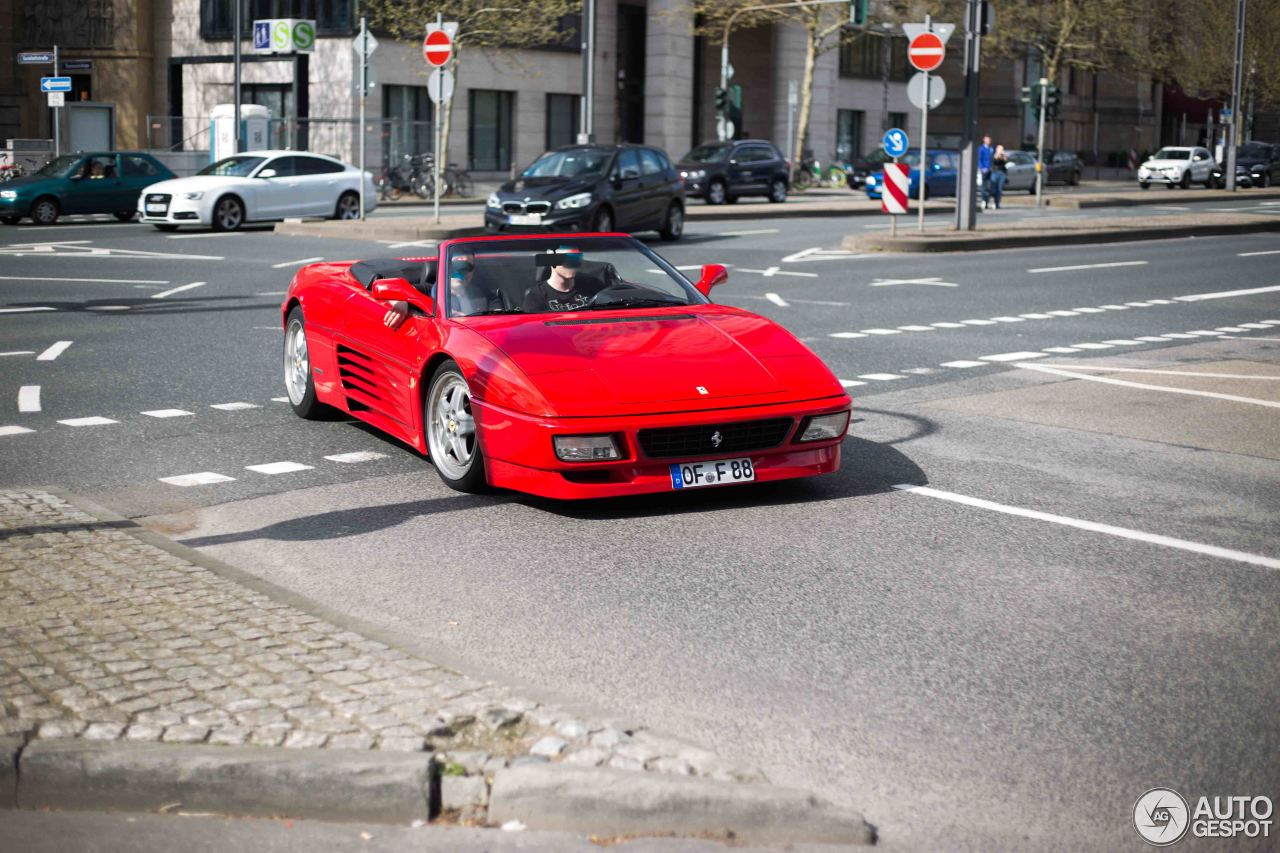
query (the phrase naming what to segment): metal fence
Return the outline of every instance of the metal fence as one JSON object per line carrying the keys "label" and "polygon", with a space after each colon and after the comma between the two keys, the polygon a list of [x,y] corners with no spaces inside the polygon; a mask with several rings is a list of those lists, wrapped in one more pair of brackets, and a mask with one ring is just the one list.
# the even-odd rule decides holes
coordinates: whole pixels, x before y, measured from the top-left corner
{"label": "metal fence", "polygon": [[[282,117],[268,120],[268,146],[277,149],[302,150],[330,155],[353,164],[359,158],[360,122],[353,118],[312,117],[297,119]],[[366,168],[373,171],[401,161],[404,156],[431,151],[433,127],[431,122],[381,118],[370,118],[364,124]],[[148,115],[148,149],[176,151],[210,151],[212,120],[206,116],[160,116]]]}

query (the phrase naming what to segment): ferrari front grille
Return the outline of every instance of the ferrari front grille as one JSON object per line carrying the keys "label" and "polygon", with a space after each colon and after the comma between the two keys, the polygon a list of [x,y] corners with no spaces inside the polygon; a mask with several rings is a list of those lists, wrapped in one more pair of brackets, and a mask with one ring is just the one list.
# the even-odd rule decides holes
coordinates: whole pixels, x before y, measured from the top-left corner
{"label": "ferrari front grille", "polygon": [[646,455],[652,458],[697,456],[761,450],[779,446],[790,431],[793,424],[793,418],[784,417],[732,423],[641,429],[638,434],[639,442]]}

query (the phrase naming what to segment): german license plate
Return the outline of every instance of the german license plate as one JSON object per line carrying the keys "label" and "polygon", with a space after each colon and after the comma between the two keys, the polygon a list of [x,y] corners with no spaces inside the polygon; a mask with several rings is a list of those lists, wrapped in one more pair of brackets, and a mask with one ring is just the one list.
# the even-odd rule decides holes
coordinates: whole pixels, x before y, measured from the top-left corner
{"label": "german license plate", "polygon": [[146,212],[163,213],[167,210],[167,205],[163,203],[146,203]]}
{"label": "german license plate", "polygon": [[754,481],[755,473],[752,461],[748,458],[740,458],[697,463],[682,463],[669,465],[673,489],[682,489]]}
{"label": "german license plate", "polygon": [[509,223],[513,225],[538,225],[542,224],[542,214],[535,213],[531,214],[511,214],[509,217]]}

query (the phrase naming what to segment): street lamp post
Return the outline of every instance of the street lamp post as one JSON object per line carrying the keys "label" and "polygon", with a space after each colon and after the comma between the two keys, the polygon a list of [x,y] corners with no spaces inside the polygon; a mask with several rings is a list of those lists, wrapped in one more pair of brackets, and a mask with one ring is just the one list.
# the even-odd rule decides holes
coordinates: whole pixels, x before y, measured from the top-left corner
{"label": "street lamp post", "polygon": [[1226,189],[1230,191],[1236,191],[1236,149],[1239,141],[1240,113],[1245,26],[1246,0],[1238,0],[1236,20],[1236,36],[1230,122],[1228,124],[1227,154],[1225,167]]}

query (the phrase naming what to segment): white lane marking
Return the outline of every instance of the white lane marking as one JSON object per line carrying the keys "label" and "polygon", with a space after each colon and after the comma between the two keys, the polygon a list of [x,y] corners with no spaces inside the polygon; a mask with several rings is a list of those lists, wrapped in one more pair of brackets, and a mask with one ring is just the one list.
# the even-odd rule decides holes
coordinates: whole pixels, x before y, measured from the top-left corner
{"label": "white lane marking", "polygon": [[1026,318],[1009,316],[999,316],[991,318],[993,321],[1007,323],[1024,322]]}
{"label": "white lane marking", "polygon": [[0,248],[0,254],[17,257],[28,256],[37,256],[47,258],[105,258],[201,260],[221,261],[226,259],[222,256],[211,256],[180,253],[167,253],[78,245],[91,243],[93,241],[81,240],[43,243],[14,244]]}
{"label": "white lane marking", "polygon": [[324,459],[338,463],[351,464],[372,461],[377,459],[386,458],[386,454],[369,451],[361,451],[325,456]]}
{"label": "white lane marking", "polygon": [[994,320],[980,319],[970,319],[961,321],[963,325],[983,326],[996,324]]}
{"label": "white lane marking", "polygon": [[243,236],[238,232],[199,232],[192,233],[169,235],[167,239],[188,239],[201,238],[224,237],[232,237]]}
{"label": "white lane marking", "polygon": [[1248,257],[1270,255],[1280,254],[1280,250],[1269,250],[1265,251],[1261,251],[1238,253],[1237,257]]}
{"label": "white lane marking", "polygon": [[1243,333],[1247,330],[1241,328],[1229,326],[1227,327],[1219,327],[1215,330],[1219,332],[1236,333]]}
{"label": "white lane marking", "polygon": [[1127,306],[1114,304],[1108,304],[1100,306],[1100,307],[1106,310],[1120,311],[1129,310]]}
{"label": "white lane marking", "polygon": [[41,411],[41,405],[40,398],[41,388],[37,385],[20,386],[18,397],[18,408],[19,412],[37,412]]}
{"label": "white lane marking", "polygon": [[117,305],[90,305],[84,310],[99,311],[124,311],[129,310],[129,306]]}
{"label": "white lane marking", "polygon": [[867,335],[859,332],[839,332],[829,334],[829,337],[843,339],[849,339],[867,337]]}
{"label": "white lane marking", "polygon": [[1280,408],[1280,402],[1220,393],[1131,382],[1124,380],[1075,373],[1065,370],[1043,365],[1023,364],[1014,365],[1024,369],[1038,371],[1068,378],[1154,391],[1212,398],[1273,408]]}
{"label": "white lane marking", "polygon": [[931,324],[933,327],[950,329],[955,328],[963,328],[965,324],[952,322],[937,322]]}
{"label": "white lane marking", "polygon": [[838,381],[844,388],[866,385],[867,383],[862,381],[852,380],[846,380],[842,379]]}
{"label": "white lane marking", "polygon": [[1139,340],[1119,339],[1111,339],[1102,341],[1105,343],[1122,346],[1139,346],[1143,344],[1143,342]]}
{"label": "white lane marking", "polygon": [[888,381],[903,378],[902,376],[889,373],[875,373],[871,374],[858,375],[860,379],[879,381]]}
{"label": "white lane marking", "polygon": [[1092,307],[1079,307],[1071,309],[1078,313],[1103,313],[1105,309]]}
{"label": "white lane marking", "polygon": [[799,299],[793,297],[789,302],[800,304],[805,304],[829,306],[842,307],[849,307],[851,303],[845,302],[819,300]]}
{"label": "white lane marking", "polygon": [[1270,330],[1270,325],[1259,323],[1240,323],[1240,327],[1248,329],[1257,329]]}
{"label": "white lane marking", "polygon": [[871,335],[888,335],[901,334],[900,330],[894,329],[872,328],[874,329],[867,329],[861,330],[864,334]]}
{"label": "white lane marking", "polygon": [[194,412],[178,409],[161,409],[140,412],[141,414],[147,416],[155,418],[168,418],[186,416],[194,416]]}
{"label": "white lane marking", "polygon": [[907,279],[897,279],[877,278],[870,283],[870,286],[877,287],[892,286],[904,284],[916,284],[943,287],[957,287],[958,283],[943,281],[941,277],[925,277],[927,278]]}
{"label": "white lane marking", "polygon": [[291,402],[287,396],[282,396],[280,397],[275,397],[271,398],[271,402],[289,403]]}
{"label": "white lane marking", "polygon": [[235,411],[260,408],[259,405],[246,402],[230,402],[232,403],[214,404],[209,407],[224,411]]}
{"label": "white lane marking", "polygon": [[207,283],[200,281],[177,287],[152,295],[151,298],[156,299],[161,299],[177,293],[204,286]]}
{"label": "white lane marking", "polygon": [[1158,205],[1153,208],[1158,209],[1178,211],[1188,211],[1192,209],[1186,206],[1164,205]]}
{"label": "white lane marking", "polygon": [[1026,319],[1034,319],[1038,320],[1047,319],[1052,319],[1053,315],[1042,313],[1028,313],[1020,315],[1020,316]]}
{"label": "white lane marking", "polygon": [[0,352],[0,357],[11,356],[29,355],[33,355],[35,351],[8,351],[6,352]]}
{"label": "white lane marking", "polygon": [[14,435],[35,432],[32,429],[25,427],[14,425],[7,425],[3,426],[0,426],[0,436]]}
{"label": "white lane marking", "polygon": [[1163,299],[1149,299],[1146,301],[1153,305],[1163,305],[1174,304],[1171,300]]}
{"label": "white lane marking", "polygon": [[1084,270],[1118,267],[1125,267],[1141,265],[1145,265],[1149,263],[1147,260],[1136,261],[1116,262],[1089,264],[1027,269],[1027,273],[1041,273]]}
{"label": "white lane marking", "polygon": [[76,427],[116,424],[119,421],[100,416],[90,416],[88,417],[76,418],[60,420],[58,422],[65,425]]}
{"label": "white lane marking", "polygon": [[247,470],[252,471],[266,475],[275,475],[296,472],[306,470],[311,470],[313,466],[306,465],[299,463],[288,461],[269,463],[257,465],[245,466]]}
{"label": "white lane marking", "polygon": [[39,354],[36,359],[38,361],[53,361],[67,349],[72,345],[73,341],[58,341]]}
{"label": "white lane marking", "polygon": [[1203,293],[1174,297],[1178,301],[1191,302],[1260,294],[1280,291],[1280,286],[1265,287],[1219,292]]}
{"label": "white lane marking", "polygon": [[1140,302],[1129,302],[1124,304],[1131,307],[1152,307],[1152,304],[1148,302]]}
{"label": "white lane marking", "polygon": [[1042,350],[1045,352],[1066,354],[1067,353],[1072,353],[1079,352],[1079,349],[1071,347],[1049,347]]}
{"label": "white lane marking", "polygon": [[1193,339],[1197,336],[1184,333],[1163,333],[1160,337],[1171,339]]}
{"label": "white lane marking", "polygon": [[1274,569],[1280,569],[1280,560],[1264,556],[1177,538],[1018,507],[931,488],[907,484],[895,485],[895,489],[977,508],[1035,520],[1048,522],[1092,532],[1109,535]]}
{"label": "white lane marking", "polygon": [[911,325],[904,326],[899,327],[897,328],[903,331],[918,332],[929,332],[937,330],[933,326]]}
{"label": "white lane marking", "polygon": [[1140,336],[1135,339],[1141,342],[1143,341],[1148,342],[1167,342],[1170,338],[1166,336]]}
{"label": "white lane marking", "polygon": [[983,366],[987,366],[988,362],[964,360],[958,360],[942,363],[940,366],[952,368],[969,368]]}
{"label": "white lane marking", "polygon": [[1275,326],[1280,325],[1280,320],[1265,320],[1259,322],[1269,326]]}
{"label": "white lane marking", "polygon": [[746,236],[762,234],[768,234],[779,233],[780,229],[772,228],[766,229],[759,229],[719,232],[716,236]]}
{"label": "white lane marking", "polygon": [[188,487],[234,481],[235,478],[212,472],[199,472],[191,474],[159,478],[159,481],[172,485],[182,487]]}
{"label": "white lane marking", "polygon": [[819,247],[812,247],[786,256],[781,259],[782,263],[829,260],[856,259],[866,258],[872,256],[867,254],[855,254],[847,250],[835,249],[823,249]]}
{"label": "white lane marking", "polygon": [[271,292],[258,292],[253,295],[261,297],[273,297],[286,295],[287,291],[273,291]]}
{"label": "white lane marking", "polygon": [[982,356],[978,357],[984,361],[999,362],[1019,361],[1034,358],[1045,357],[1043,352],[1020,351],[1016,352]]}
{"label": "white lane marking", "polygon": [[273,263],[272,268],[279,269],[292,266],[296,266],[324,260],[323,256],[318,256],[274,264]]}
{"label": "white lane marking", "polygon": [[778,294],[771,292],[764,294],[768,300],[779,307],[789,307],[789,303]]}
{"label": "white lane marking", "polygon": [[906,374],[917,375],[928,375],[938,372],[932,368],[923,367],[921,368],[911,368],[901,371]]}
{"label": "white lane marking", "polygon": [[1072,345],[1073,347],[1081,349],[1094,350],[1113,348],[1115,347],[1110,344],[1098,343],[1077,343]]}
{"label": "white lane marking", "polygon": [[1055,310],[1047,312],[1047,313],[1055,317],[1061,317],[1078,316],[1077,312],[1064,310]]}
{"label": "white lane marking", "polygon": [[1198,337],[1205,336],[1219,336],[1220,333],[1216,331],[1198,330],[1191,330],[1187,332],[1187,334]]}
{"label": "white lane marking", "polygon": [[1117,366],[1072,364],[1064,367],[1069,370],[1089,370],[1134,373],[1147,373],[1152,374],[1212,378],[1241,379],[1250,379],[1280,381],[1280,375],[1254,375],[1183,371],[1152,368],[1137,368]]}
{"label": "white lane marking", "polygon": [[781,270],[779,267],[773,266],[765,269],[737,268],[737,271],[756,274],[760,274],[767,277],[773,277],[776,275],[799,277],[818,277],[818,274],[812,273],[789,271]]}
{"label": "white lane marking", "polygon": [[26,307],[24,308],[0,308],[0,313],[10,313],[14,314],[19,313],[42,312],[47,311],[54,311],[57,309],[50,307]]}
{"label": "white lane marking", "polygon": [[55,282],[108,283],[132,284],[149,285],[162,285],[169,284],[169,280],[143,280],[121,279],[85,278],[39,277],[23,276],[0,276],[1,280]]}
{"label": "white lane marking", "polygon": [[1280,342],[1280,338],[1258,337],[1252,337],[1245,339],[1239,339],[1226,335],[1222,335],[1219,339],[1228,340],[1246,340],[1253,341],[1276,342]]}

